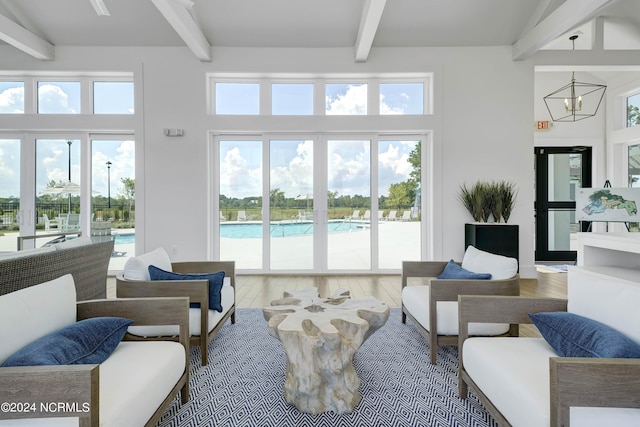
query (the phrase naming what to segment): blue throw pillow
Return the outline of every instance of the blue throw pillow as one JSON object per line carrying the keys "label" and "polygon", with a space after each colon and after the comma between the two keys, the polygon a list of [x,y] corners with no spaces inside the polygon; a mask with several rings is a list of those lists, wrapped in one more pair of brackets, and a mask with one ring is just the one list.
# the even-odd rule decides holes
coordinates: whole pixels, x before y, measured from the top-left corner
{"label": "blue throw pillow", "polygon": [[[148,268],[151,280],[200,280],[205,279],[209,281],[209,305],[210,309],[222,312],[223,308],[221,304],[221,291],[225,275],[224,271],[214,273],[186,274],[181,274],[163,270],[150,264]],[[198,308],[200,307],[200,303],[191,303],[189,306]]]}
{"label": "blue throw pillow", "polygon": [[491,274],[487,273],[475,273],[465,269],[458,265],[454,260],[450,260],[447,264],[442,272],[438,277],[438,279],[474,279],[487,280],[491,278]]}
{"label": "blue throw pillow", "polygon": [[134,322],[130,319],[115,317],[96,317],[80,321],[53,332],[27,345],[7,359],[2,366],[27,366],[50,365],[90,364],[100,364],[108,358],[121,341],[127,331],[127,327]]}
{"label": "blue throw pillow", "polygon": [[544,338],[559,356],[566,357],[626,358],[640,358],[640,346],[628,337],[614,329],[598,321],[568,312],[543,312],[545,313],[528,314]]}

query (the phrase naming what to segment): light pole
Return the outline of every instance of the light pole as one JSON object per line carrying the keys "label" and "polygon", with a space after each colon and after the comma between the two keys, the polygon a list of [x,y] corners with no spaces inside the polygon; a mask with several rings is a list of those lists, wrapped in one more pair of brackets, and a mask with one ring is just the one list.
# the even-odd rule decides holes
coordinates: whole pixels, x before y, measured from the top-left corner
{"label": "light pole", "polygon": [[[71,146],[73,141],[71,140],[67,140],[68,148],[68,185],[70,185],[71,181]],[[69,192],[68,197],[68,214],[71,214],[71,192]]]}
{"label": "light pole", "polygon": [[108,171],[108,207],[110,210],[111,206],[110,187],[110,170],[112,163],[113,162],[107,161],[106,163]]}

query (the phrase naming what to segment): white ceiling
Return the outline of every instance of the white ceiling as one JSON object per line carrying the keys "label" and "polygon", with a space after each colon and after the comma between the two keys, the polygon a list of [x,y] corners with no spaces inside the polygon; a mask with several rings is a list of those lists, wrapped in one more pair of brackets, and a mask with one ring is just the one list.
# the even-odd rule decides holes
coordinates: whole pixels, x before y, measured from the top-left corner
{"label": "white ceiling", "polygon": [[[211,47],[353,47],[355,61],[366,61],[370,47],[479,46],[513,45],[513,59],[525,58],[544,48],[571,48],[566,35],[577,28],[592,28],[586,23],[601,15],[619,37],[620,33],[628,40],[626,46],[640,46],[640,6],[638,0],[103,0],[111,16],[98,16],[89,0],[0,0],[0,40],[41,59],[55,60],[55,46],[188,46],[200,60],[209,61]],[[591,39],[589,34],[580,40]]]}

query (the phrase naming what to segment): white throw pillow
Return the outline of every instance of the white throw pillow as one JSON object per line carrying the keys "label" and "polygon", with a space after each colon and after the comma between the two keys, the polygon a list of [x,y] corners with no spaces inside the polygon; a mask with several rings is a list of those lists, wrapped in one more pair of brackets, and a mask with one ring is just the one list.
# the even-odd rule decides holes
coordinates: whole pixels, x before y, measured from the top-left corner
{"label": "white throw pillow", "polygon": [[125,278],[131,280],[151,280],[148,269],[149,265],[152,265],[166,271],[172,271],[171,261],[166,251],[161,246],[153,251],[129,259],[124,265],[123,272]]}
{"label": "white throw pillow", "polygon": [[491,280],[497,280],[508,279],[513,277],[517,274],[518,268],[518,260],[514,258],[494,254],[480,250],[471,245],[467,249],[463,258],[462,264],[462,268],[477,273],[489,273],[492,275]]}

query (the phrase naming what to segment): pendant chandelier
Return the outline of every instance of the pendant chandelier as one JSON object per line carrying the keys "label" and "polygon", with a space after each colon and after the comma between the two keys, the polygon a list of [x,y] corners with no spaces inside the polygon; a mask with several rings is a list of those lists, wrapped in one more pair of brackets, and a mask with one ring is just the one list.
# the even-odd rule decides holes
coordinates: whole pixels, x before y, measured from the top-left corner
{"label": "pendant chandelier", "polygon": [[[572,72],[571,82],[543,98],[550,115],[554,122],[573,122],[585,119],[596,115],[605,93],[606,89],[606,85],[576,82],[575,77],[575,72]],[[575,50],[575,41],[579,35],[573,35],[569,38],[573,44],[573,50]]]}

